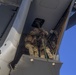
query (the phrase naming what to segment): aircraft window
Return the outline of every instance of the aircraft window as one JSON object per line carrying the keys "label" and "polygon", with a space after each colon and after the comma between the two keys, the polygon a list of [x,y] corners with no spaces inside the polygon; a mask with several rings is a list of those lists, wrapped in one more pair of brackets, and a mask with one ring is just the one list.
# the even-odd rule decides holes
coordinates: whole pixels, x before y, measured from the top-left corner
{"label": "aircraft window", "polygon": [[45,21],[44,19],[36,18],[33,23],[32,26],[32,27],[36,27],[39,28],[40,27],[41,28]]}

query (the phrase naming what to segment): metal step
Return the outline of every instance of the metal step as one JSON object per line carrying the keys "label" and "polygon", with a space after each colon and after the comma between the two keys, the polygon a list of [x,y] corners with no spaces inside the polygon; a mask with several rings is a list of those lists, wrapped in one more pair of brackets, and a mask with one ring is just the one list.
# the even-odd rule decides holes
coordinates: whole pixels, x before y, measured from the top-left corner
{"label": "metal step", "polygon": [[10,75],[59,75],[59,71],[62,65],[63,64],[59,61],[53,60],[49,60],[47,61],[46,59],[36,58],[30,56],[24,55],[22,55],[22,56],[18,63],[15,67],[15,69],[11,71]]}

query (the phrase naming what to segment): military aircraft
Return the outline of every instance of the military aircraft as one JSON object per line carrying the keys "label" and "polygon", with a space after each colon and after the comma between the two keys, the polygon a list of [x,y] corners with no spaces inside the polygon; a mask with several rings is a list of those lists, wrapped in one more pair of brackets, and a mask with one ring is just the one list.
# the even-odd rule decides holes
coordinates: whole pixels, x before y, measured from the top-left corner
{"label": "military aircraft", "polygon": [[[76,4],[75,0],[0,0],[0,75],[34,75],[59,75],[59,71],[61,67],[62,63],[59,59],[59,49],[63,35],[65,31],[66,30],[75,25],[76,23],[75,19],[76,13],[75,14],[76,8]],[[49,44],[51,47],[54,54],[54,58],[53,59],[43,58],[45,59],[38,57],[30,56],[27,51],[26,51],[24,47],[24,43],[23,39],[26,34],[27,34],[34,28],[38,28],[38,27],[42,28],[48,32],[49,33],[48,40]]]}

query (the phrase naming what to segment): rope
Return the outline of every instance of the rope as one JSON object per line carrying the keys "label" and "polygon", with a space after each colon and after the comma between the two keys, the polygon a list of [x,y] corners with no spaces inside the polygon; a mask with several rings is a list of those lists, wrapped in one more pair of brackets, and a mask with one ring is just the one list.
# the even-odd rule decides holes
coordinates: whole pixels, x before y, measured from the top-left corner
{"label": "rope", "polygon": [[42,42],[45,54],[45,58],[47,59],[48,62],[47,52],[46,54],[46,47],[45,42],[42,38]]}

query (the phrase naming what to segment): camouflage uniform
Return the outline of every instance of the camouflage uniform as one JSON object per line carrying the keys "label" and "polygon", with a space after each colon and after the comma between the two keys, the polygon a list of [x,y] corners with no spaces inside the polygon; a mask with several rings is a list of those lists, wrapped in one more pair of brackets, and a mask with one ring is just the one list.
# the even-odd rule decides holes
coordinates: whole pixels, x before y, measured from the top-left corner
{"label": "camouflage uniform", "polygon": [[[52,58],[53,57],[50,51],[50,49],[47,45],[47,40],[48,32],[42,29],[36,28],[35,28],[28,34],[30,35],[27,35],[26,39],[25,37],[25,47],[29,50],[29,54],[32,56],[38,57],[39,56],[42,58],[45,58],[45,52],[47,54],[49,58]],[[44,49],[45,46],[45,51]],[[41,55],[39,55],[39,54],[40,54]]]}

